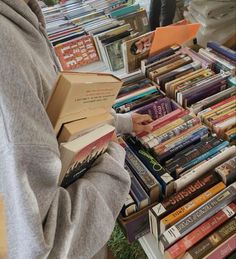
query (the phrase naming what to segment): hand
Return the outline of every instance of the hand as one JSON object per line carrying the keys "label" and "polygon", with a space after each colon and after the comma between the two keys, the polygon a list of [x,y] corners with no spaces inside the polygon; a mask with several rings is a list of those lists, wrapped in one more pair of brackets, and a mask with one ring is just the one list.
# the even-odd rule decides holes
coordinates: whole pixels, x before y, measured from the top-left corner
{"label": "hand", "polygon": [[115,132],[114,132],[112,137],[111,140],[111,141],[116,143],[119,144],[119,142]]}
{"label": "hand", "polygon": [[138,134],[142,132],[151,132],[152,128],[150,124],[149,123],[153,121],[150,115],[145,114],[145,115],[140,114],[136,113],[132,113],[131,118],[132,118],[133,126],[133,132],[136,134]]}

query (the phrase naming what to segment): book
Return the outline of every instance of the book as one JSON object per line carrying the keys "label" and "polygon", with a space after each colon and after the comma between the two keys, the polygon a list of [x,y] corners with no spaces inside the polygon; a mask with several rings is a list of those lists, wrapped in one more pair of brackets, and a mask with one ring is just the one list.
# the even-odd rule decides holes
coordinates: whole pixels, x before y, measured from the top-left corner
{"label": "book", "polygon": [[235,51],[232,49],[225,47],[227,46],[220,45],[220,44],[216,42],[211,41],[207,43],[207,47],[210,48],[223,55],[234,61],[236,61],[236,51]]}
{"label": "book", "polygon": [[194,180],[208,171],[213,169],[227,160],[232,157],[233,157],[236,152],[236,146],[232,146],[230,147],[220,151],[221,152],[214,157],[202,164],[192,170],[180,178],[175,181],[175,190],[179,191],[180,190],[185,186]]}
{"label": "book", "polygon": [[193,229],[197,227],[216,213],[224,206],[226,206],[232,202],[236,197],[236,182],[223,190],[205,203],[200,206],[188,215],[180,220],[163,233],[160,237],[159,247],[162,253],[166,250],[173,244],[193,230]]}
{"label": "book", "polygon": [[137,207],[134,200],[133,199],[129,193],[122,208],[121,213],[126,217],[131,215],[137,211]]}
{"label": "book", "polygon": [[129,5],[124,7],[117,10],[115,10],[109,13],[109,16],[113,18],[118,18],[119,16],[123,16],[130,13],[138,11],[140,9],[140,5],[139,4],[135,4],[133,5]]}
{"label": "book", "polygon": [[7,258],[7,244],[6,227],[5,210],[3,198],[3,195],[0,194],[0,258]]}
{"label": "book", "polygon": [[63,124],[69,122],[105,113],[110,110],[120,89],[122,82],[112,75],[107,74],[68,72],[62,72],[60,74],[46,106],[46,110],[53,127],[57,136]]}
{"label": "book", "polygon": [[121,20],[125,22],[126,24],[130,24],[131,27],[135,33],[138,33],[138,35],[142,35],[148,32],[149,30],[149,23],[147,14],[146,10],[141,8],[141,9],[131,13],[124,16],[117,17],[118,20]]}
{"label": "book", "polygon": [[236,156],[233,157],[222,164],[215,168],[215,170],[219,175],[222,179],[225,184],[228,185],[236,181]]}
{"label": "book", "polygon": [[149,195],[151,202],[156,202],[159,198],[160,192],[160,188],[159,184],[152,174],[149,171],[144,165],[135,155],[132,150],[128,147],[122,138],[119,138],[119,142],[121,146],[125,149],[126,153],[126,156],[125,160],[127,164],[127,165],[131,170],[142,186],[148,195]]}
{"label": "book", "polygon": [[158,163],[154,157],[146,150],[132,137],[127,137],[126,142],[131,149],[134,153],[142,162],[148,169],[155,178],[160,184],[163,196],[168,196],[172,194],[174,191],[174,186],[173,177],[169,175],[168,171]]}
{"label": "book", "polygon": [[151,232],[156,238],[157,239],[159,238],[160,230],[160,220],[171,213],[172,212],[180,207],[198,196],[205,191],[209,189],[220,181],[220,180],[216,173],[214,172],[209,172],[204,175],[198,179],[194,181],[178,192],[174,193],[169,197],[166,198],[162,201],[152,208],[151,208],[149,212],[150,218],[152,218],[152,227]]}
{"label": "book", "polygon": [[180,220],[190,213],[203,204],[207,201],[225,188],[225,184],[223,182],[219,182],[214,186],[212,187],[193,199],[177,209],[166,216],[160,221],[160,234],[162,233],[171,226],[173,226],[176,222]]}
{"label": "book", "polygon": [[59,181],[62,187],[66,188],[67,187],[79,178],[91,167],[93,163],[97,158],[99,156],[105,152],[110,141],[114,133],[115,129],[112,125],[104,125],[76,139],[66,143],[62,143],[60,146],[60,150],[62,165],[62,169],[60,174]]}
{"label": "book", "polygon": [[125,168],[128,173],[129,173],[131,180],[131,185],[130,194],[133,199],[134,200],[137,207],[137,210],[140,210],[146,207],[150,204],[150,199],[149,197],[139,182],[134,175],[132,171],[127,164],[125,164]]}
{"label": "book", "polygon": [[57,56],[61,65],[63,70],[70,70],[78,68],[83,65],[85,65],[99,60],[98,54],[97,54],[92,38],[88,35],[77,38],[73,39],[72,39],[63,43],[56,45],[54,49]]}
{"label": "book", "polygon": [[222,209],[211,217],[196,228],[177,242],[172,246],[166,250],[164,257],[164,258],[169,259],[178,258],[183,256],[185,252],[207,236],[209,234],[215,230],[223,224],[230,218],[231,218],[235,215],[236,211],[236,204],[234,203],[230,203],[230,204]]}
{"label": "book", "polygon": [[66,142],[73,140],[78,137],[85,134],[94,129],[105,124],[112,124],[113,120],[114,120],[113,116],[109,113],[108,112],[103,114],[98,114],[97,116],[93,116],[78,120],[70,122],[63,124],[61,131],[59,133],[58,137],[58,141],[59,143]]}
{"label": "book", "polygon": [[215,248],[233,235],[236,231],[236,217],[233,217],[217,229],[211,234],[207,237],[203,239],[197,244],[188,250],[184,257],[186,259],[194,258],[195,259],[201,259],[209,253]]}
{"label": "book", "polygon": [[149,52],[151,45],[153,37],[153,32],[149,32],[145,34],[134,38],[123,43],[123,51],[124,65],[126,73],[131,73],[139,69],[140,69],[141,64],[141,60],[148,57]]}
{"label": "book", "polygon": [[213,259],[218,258],[216,259],[221,259],[225,258],[233,252],[235,251],[236,238],[236,234],[234,234],[227,239],[220,245],[218,246],[212,251],[203,258],[206,259]]}

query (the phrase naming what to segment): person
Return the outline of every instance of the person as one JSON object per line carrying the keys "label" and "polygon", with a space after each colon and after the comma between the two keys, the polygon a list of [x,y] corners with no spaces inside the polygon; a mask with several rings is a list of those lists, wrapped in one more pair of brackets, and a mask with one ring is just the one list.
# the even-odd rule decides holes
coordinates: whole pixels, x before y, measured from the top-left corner
{"label": "person", "polygon": [[172,24],[175,16],[176,4],[176,0],[151,0],[150,3],[150,9],[149,18],[150,26],[151,30],[155,30],[158,27],[162,26],[166,26]]}
{"label": "person", "polygon": [[[57,62],[51,45],[47,38],[43,16],[37,0],[0,0],[0,126],[0,170],[1,176],[0,193],[3,193],[6,207],[7,223],[8,258],[12,259],[40,258],[83,259],[92,258],[100,253],[98,258],[102,258],[102,254],[105,250],[100,250],[107,242],[114,227],[115,221],[129,191],[130,181],[128,174],[124,169],[125,152],[114,140],[109,146],[108,150],[96,160],[93,167],[81,178],[66,189],[58,187],[58,180],[61,168],[61,163],[57,140],[50,122],[45,110],[45,106],[57,76],[58,70]],[[145,126],[141,123],[150,119],[136,114],[132,118],[127,115],[116,119],[117,130],[132,131],[141,131]]]}

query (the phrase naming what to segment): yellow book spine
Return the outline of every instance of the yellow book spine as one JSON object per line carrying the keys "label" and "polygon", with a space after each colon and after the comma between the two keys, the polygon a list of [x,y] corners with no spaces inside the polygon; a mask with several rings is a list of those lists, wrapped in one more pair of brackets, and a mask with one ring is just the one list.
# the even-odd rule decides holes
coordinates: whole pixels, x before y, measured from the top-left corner
{"label": "yellow book spine", "polygon": [[183,206],[171,213],[167,216],[161,220],[160,225],[161,223],[161,232],[166,230],[169,226],[174,224],[182,218],[184,217],[202,204],[214,196],[218,193],[225,188],[225,184],[222,182],[220,182],[208,190],[204,192],[197,197],[190,201]]}

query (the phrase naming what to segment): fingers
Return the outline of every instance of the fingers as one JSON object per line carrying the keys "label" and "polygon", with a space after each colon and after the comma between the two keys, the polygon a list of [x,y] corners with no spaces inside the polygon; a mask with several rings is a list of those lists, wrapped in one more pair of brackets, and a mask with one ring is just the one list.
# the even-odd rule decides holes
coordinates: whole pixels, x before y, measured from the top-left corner
{"label": "fingers", "polygon": [[133,129],[136,134],[140,134],[138,133],[145,132],[150,133],[152,130],[152,126],[150,124],[146,125],[139,124],[135,124]]}
{"label": "fingers", "polygon": [[153,121],[150,115],[146,114],[142,115],[142,114],[133,113],[135,114],[132,114],[132,118],[134,123],[138,123],[139,124],[145,122],[151,122]]}

